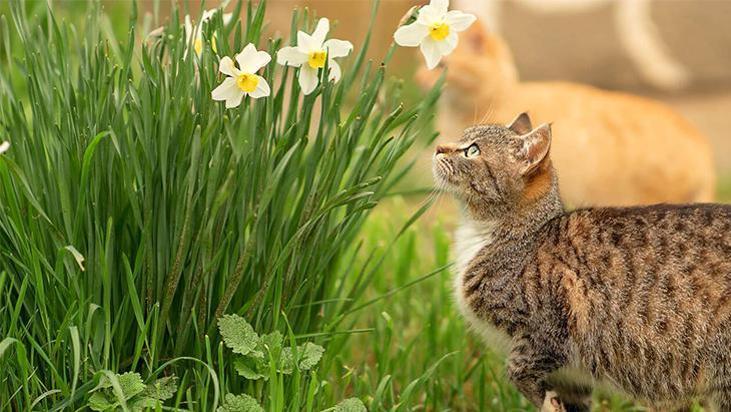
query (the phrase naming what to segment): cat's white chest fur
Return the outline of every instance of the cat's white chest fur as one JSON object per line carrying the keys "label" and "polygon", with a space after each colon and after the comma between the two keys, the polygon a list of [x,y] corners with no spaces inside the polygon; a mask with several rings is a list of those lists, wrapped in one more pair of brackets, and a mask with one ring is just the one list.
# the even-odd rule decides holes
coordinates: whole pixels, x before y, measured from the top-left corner
{"label": "cat's white chest fur", "polygon": [[486,342],[490,348],[499,353],[507,354],[510,350],[511,340],[507,334],[499,330],[489,323],[479,318],[466,302],[463,289],[465,272],[471,262],[485,246],[489,245],[494,239],[493,234],[496,227],[494,223],[476,222],[469,220],[464,220],[455,233],[454,252],[455,262],[454,293],[458,308],[470,325]]}

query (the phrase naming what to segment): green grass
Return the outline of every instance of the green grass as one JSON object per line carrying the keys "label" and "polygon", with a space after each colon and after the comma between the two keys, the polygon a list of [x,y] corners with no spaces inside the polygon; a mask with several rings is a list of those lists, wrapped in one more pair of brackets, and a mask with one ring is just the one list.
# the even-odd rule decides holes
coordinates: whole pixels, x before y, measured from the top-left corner
{"label": "green grass", "polygon": [[[83,32],[55,19],[51,10],[35,8],[31,17],[22,2],[13,2],[0,24],[6,42],[0,93],[0,124],[13,149],[0,160],[0,318],[2,365],[0,369],[0,407],[18,410],[75,408],[84,405],[95,392],[103,391],[124,410],[144,386],[123,372],[136,371],[149,383],[163,374],[178,376],[176,406],[208,411],[216,406],[223,393],[247,392],[274,410],[318,409],[329,405],[315,372],[278,376],[267,384],[238,377],[216,330],[217,319],[228,312],[244,316],[260,333],[279,331],[293,341],[313,340],[324,345],[353,333],[355,308],[378,267],[377,259],[352,263],[359,252],[358,235],[370,211],[409,168],[400,162],[415,141],[433,138],[427,122],[437,97],[436,91],[412,108],[400,105],[397,83],[386,83],[386,66],[364,60],[365,48],[351,56],[341,83],[326,83],[310,96],[301,96],[293,71],[271,63],[262,74],[272,82],[272,97],[256,101],[247,99],[237,110],[227,110],[210,98],[210,91],[220,82],[217,55],[208,47],[200,57],[182,56],[187,47],[176,9],[160,40],[138,36],[136,14],[131,14],[127,39],[120,41],[97,24],[105,19],[93,2]],[[284,42],[280,39],[260,40],[266,4],[239,3],[234,14],[244,16],[225,27],[219,13],[204,28],[204,37],[218,36],[218,55],[232,55],[253,41],[273,54]],[[292,29],[312,24],[306,13],[293,15]]]}

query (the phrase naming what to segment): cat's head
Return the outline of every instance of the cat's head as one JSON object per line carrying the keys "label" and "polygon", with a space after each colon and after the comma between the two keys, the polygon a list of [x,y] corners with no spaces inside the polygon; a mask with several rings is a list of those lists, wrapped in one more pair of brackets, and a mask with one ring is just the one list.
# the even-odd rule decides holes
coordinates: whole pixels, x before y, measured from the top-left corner
{"label": "cat's head", "polygon": [[459,199],[463,201],[471,212],[482,218],[496,216],[526,205],[550,193],[555,184],[554,173],[549,156],[551,141],[551,125],[545,124],[532,128],[529,116],[523,112],[509,126],[497,125],[478,125],[466,129],[462,137],[457,143],[437,146],[433,159],[433,171],[437,185],[451,192]]}
{"label": "cat's head", "polygon": [[508,82],[517,81],[517,73],[512,55],[509,48],[500,37],[490,32],[477,20],[468,30],[460,34],[458,46],[451,54],[443,57],[437,69],[429,70],[423,64],[416,73],[416,79],[419,85],[425,90],[431,90],[446,68],[445,94],[452,93],[456,96],[470,96],[479,91],[491,92],[490,88],[496,89]]}

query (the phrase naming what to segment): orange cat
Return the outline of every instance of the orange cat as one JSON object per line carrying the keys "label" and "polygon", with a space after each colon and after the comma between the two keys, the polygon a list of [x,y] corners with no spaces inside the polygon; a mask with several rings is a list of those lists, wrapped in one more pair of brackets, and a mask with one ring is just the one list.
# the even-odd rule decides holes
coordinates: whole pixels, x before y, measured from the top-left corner
{"label": "orange cat", "polygon": [[[461,37],[459,47],[440,64],[448,68],[445,88],[440,103],[438,118],[439,129],[447,139],[457,139],[465,128],[478,122],[507,124],[516,113],[527,111],[536,124],[553,121],[553,136],[552,157],[558,173],[564,201],[574,207],[591,205],[600,206],[662,203],[705,202],[713,200],[715,189],[715,173],[710,145],[707,139],[681,116],[661,103],[637,96],[601,90],[593,87],[565,82],[520,82],[510,50],[502,40],[476,23]],[[424,87],[431,87],[441,75],[440,70],[429,71],[422,67],[416,77]]]}

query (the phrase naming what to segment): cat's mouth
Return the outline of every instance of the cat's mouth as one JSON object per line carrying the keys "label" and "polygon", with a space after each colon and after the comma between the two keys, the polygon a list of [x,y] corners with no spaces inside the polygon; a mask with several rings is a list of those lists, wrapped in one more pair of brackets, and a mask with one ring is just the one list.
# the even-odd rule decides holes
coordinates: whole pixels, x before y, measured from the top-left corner
{"label": "cat's mouth", "polygon": [[438,153],[434,155],[433,162],[433,173],[436,183],[439,188],[451,188],[453,187],[458,183],[454,181],[455,171],[454,167],[444,155]]}

